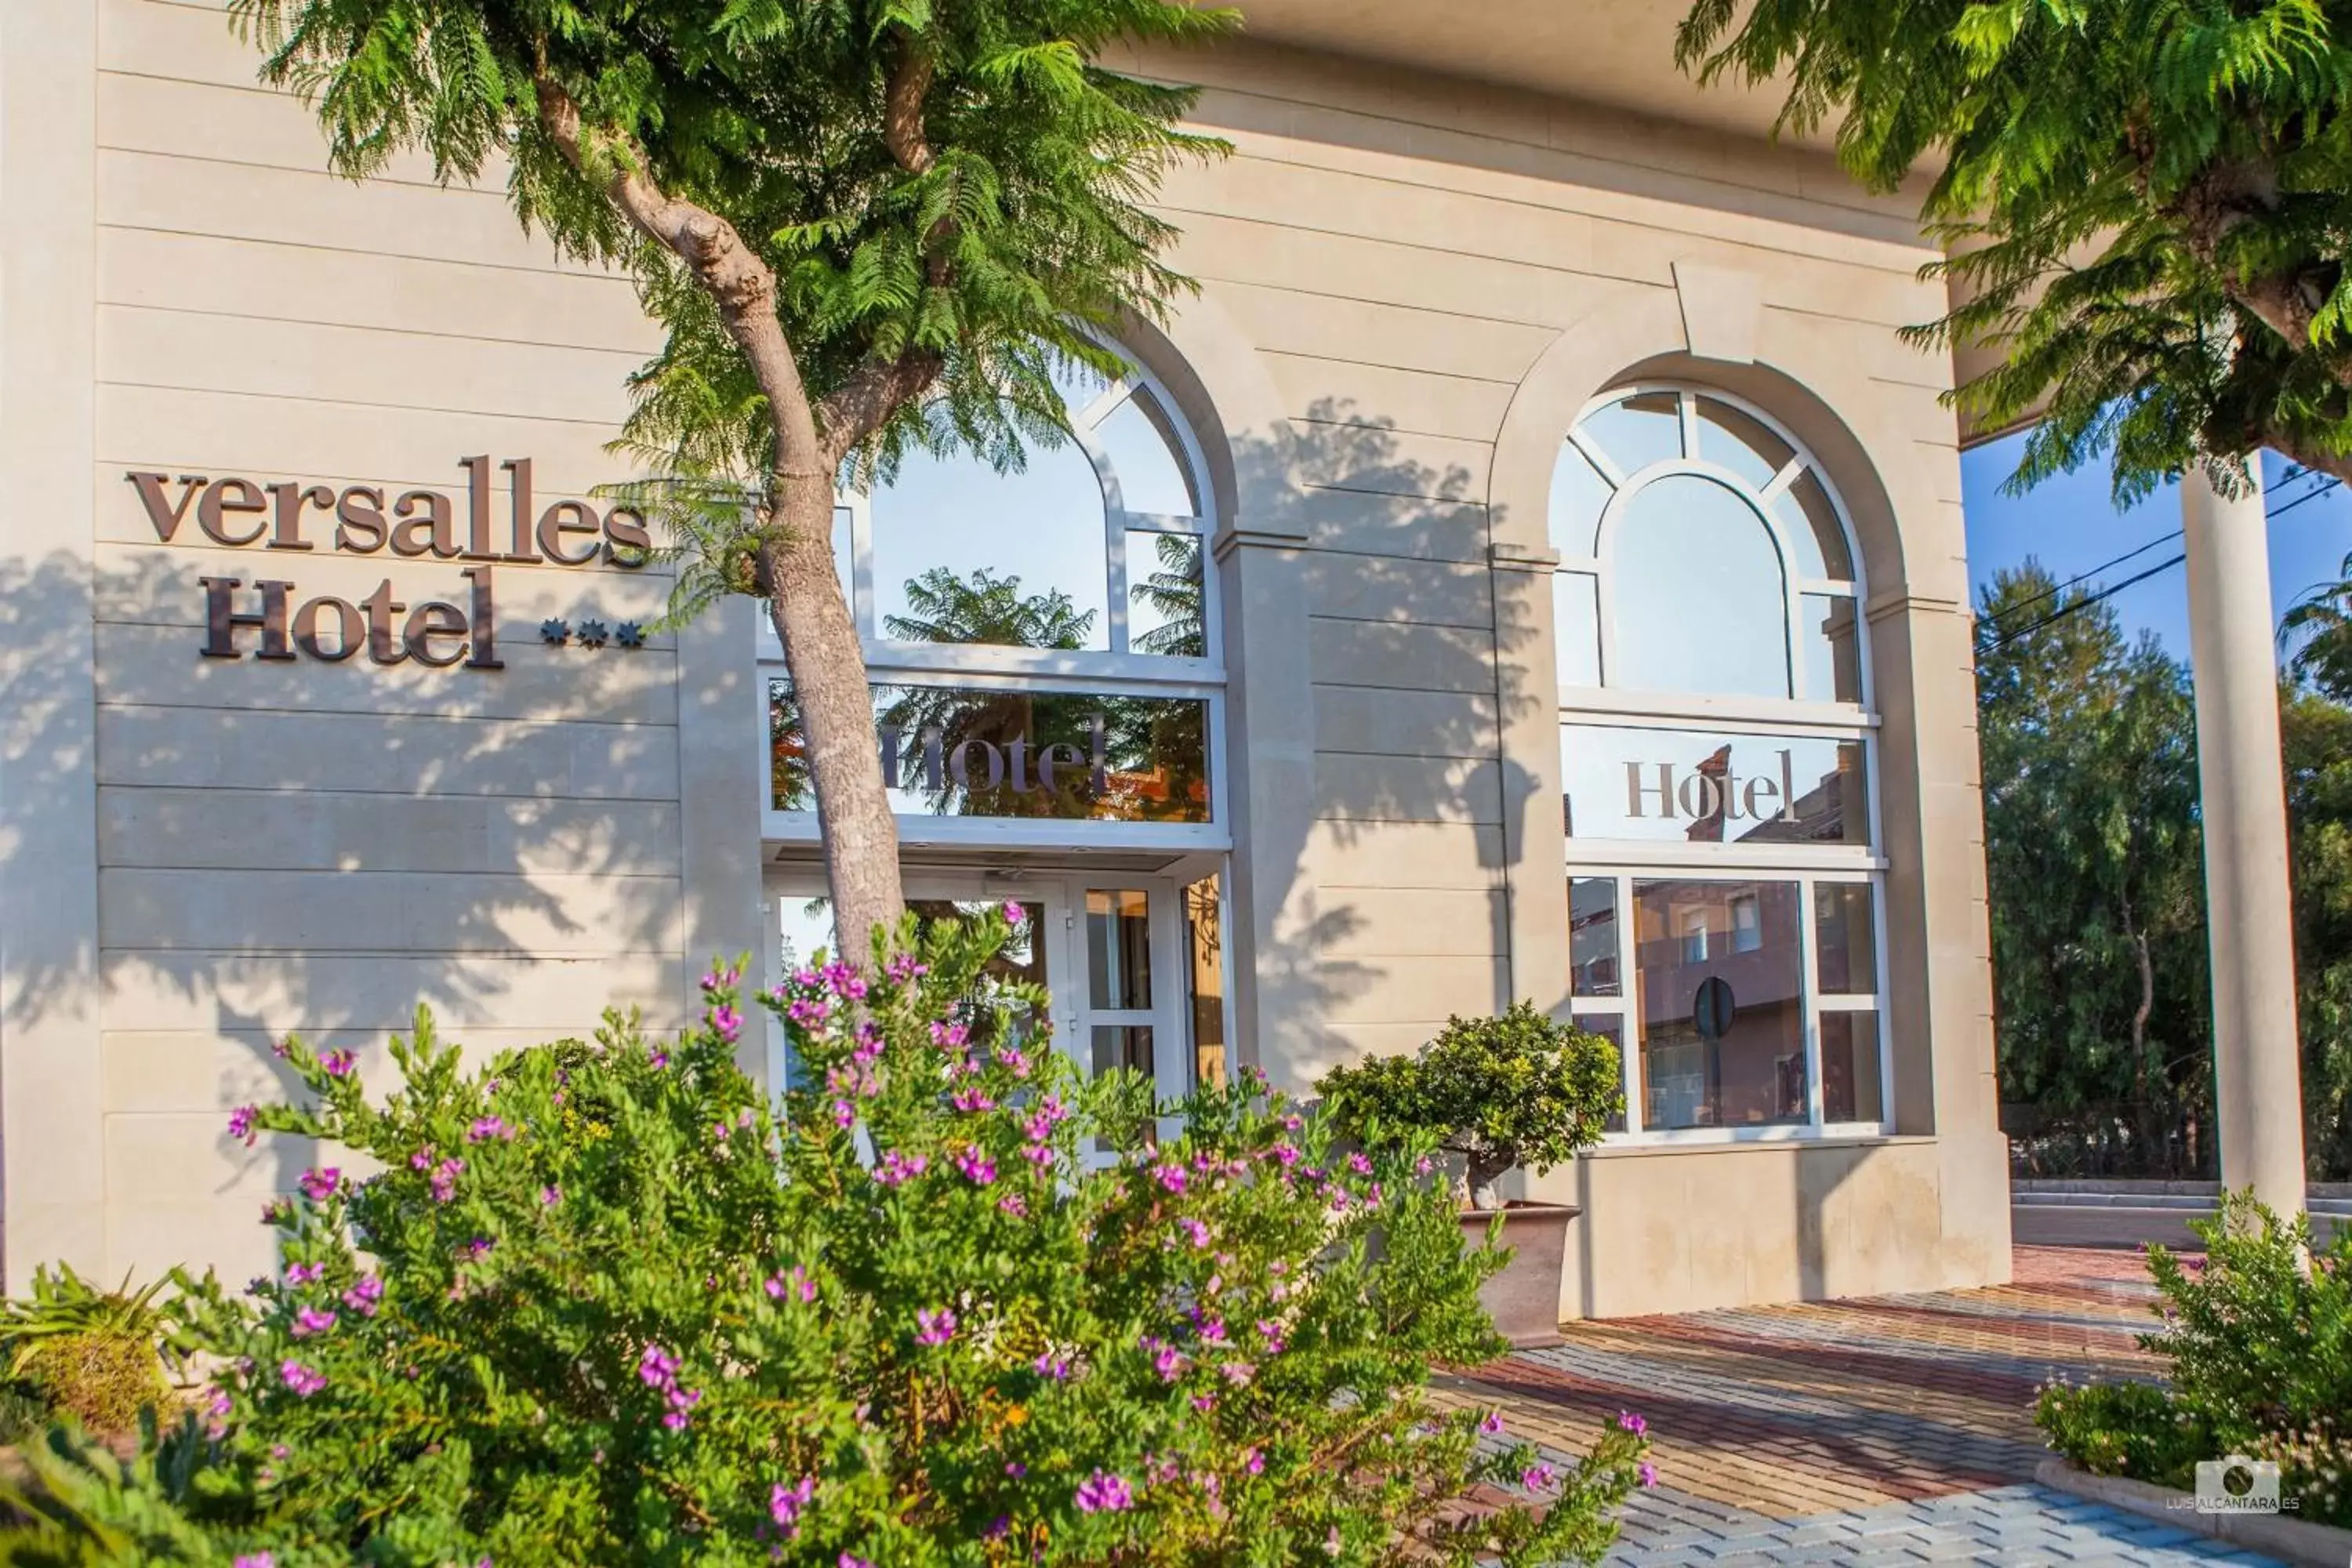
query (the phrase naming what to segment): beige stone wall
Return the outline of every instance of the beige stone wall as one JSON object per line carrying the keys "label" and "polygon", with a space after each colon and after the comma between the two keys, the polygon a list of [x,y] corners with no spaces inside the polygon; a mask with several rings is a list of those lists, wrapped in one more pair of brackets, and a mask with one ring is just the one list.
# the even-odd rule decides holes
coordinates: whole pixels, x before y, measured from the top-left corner
{"label": "beige stone wall", "polygon": [[[93,803],[96,917],[80,969],[16,1002],[11,1018],[72,1008],[85,1035],[53,1047],[87,1078],[95,1139],[27,1117],[26,1031],[7,1041],[10,1173],[47,1158],[85,1163],[96,1208],[63,1236],[20,1233],[13,1179],[8,1278],[58,1253],[113,1277],[190,1259],[251,1270],[271,1260],[257,1206],[299,1173],[299,1151],[236,1148],[221,1132],[228,1107],[280,1090],[269,1041],[292,1031],[382,1067],[384,1037],[429,1003],[446,1033],[480,1050],[590,1030],[607,1004],[674,1025],[687,1005],[688,952],[748,943],[756,888],[711,864],[710,830],[756,833],[749,745],[734,780],[691,753],[698,733],[757,733],[748,702],[717,714],[694,672],[751,647],[741,616],[632,652],[545,647],[535,631],[542,617],[651,620],[665,602],[664,571],[497,563],[498,670],[204,658],[205,576],[291,580],[295,595],[360,599],[388,578],[400,599],[468,602],[462,562],[333,551],[334,517],[308,514],[309,552],[219,547],[190,514],[163,544],[125,470],[208,476],[453,492],[465,538],[463,457],[530,458],[540,507],[626,474],[604,449],[626,405],[623,379],[657,342],[624,279],[562,266],[517,226],[499,188],[441,189],[413,162],[362,186],[328,175],[316,121],[299,101],[254,85],[256,58],[214,5],[105,0],[95,6],[88,451],[72,513],[82,540],[29,570],[86,591],[89,651],[13,649],[89,683],[94,742],[59,784]],[[494,469],[492,513],[506,548],[509,477]],[[699,857],[698,891],[729,906],[718,921],[685,896]]]}

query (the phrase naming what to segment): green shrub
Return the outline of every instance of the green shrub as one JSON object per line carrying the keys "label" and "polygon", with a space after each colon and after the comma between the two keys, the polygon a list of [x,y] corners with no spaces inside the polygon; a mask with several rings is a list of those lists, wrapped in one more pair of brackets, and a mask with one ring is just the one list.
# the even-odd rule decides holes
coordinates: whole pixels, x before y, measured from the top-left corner
{"label": "green shrub", "polygon": [[2342,1424],[2352,1410],[2352,1228],[2339,1228],[2331,1248],[2315,1250],[2307,1215],[2284,1220],[2248,1194],[2227,1194],[2216,1220],[2190,1222],[2207,1250],[2202,1268],[2190,1266],[2162,1247],[2148,1248],[2164,1329],[2140,1336],[2140,1344],[2167,1362],[2166,1386],[2112,1385],[2044,1390],[2036,1416],[2053,1449],[2087,1468],[2182,1489],[2192,1486],[2196,1463],[2240,1453],[2280,1461],[2284,1494],[2298,1499],[2305,1517],[2352,1525],[2352,1444]]}
{"label": "green shrub", "polygon": [[138,1430],[142,1410],[168,1411],[172,1392],[152,1341],[110,1331],[47,1335],[27,1347],[17,1366],[20,1384],[49,1415],[71,1415],[90,1434],[120,1436]]}
{"label": "green shrub", "polygon": [[127,1560],[223,1563],[265,1552],[276,1568],[352,1564],[1012,1564],[1538,1563],[1600,1554],[1615,1533],[1607,1513],[1648,1471],[1639,1434],[1604,1426],[1584,1463],[1558,1473],[1425,1396],[1432,1362],[1477,1361],[1502,1349],[1475,1298],[1493,1255],[1465,1252],[1447,1195],[1414,1177],[1415,1145],[1351,1157],[1256,1081],[1160,1112],[1132,1075],[1086,1082],[1049,1045],[1004,1024],[1043,995],[984,973],[1008,927],[993,913],[863,973],[835,964],[803,972],[766,1003],[786,1017],[807,1082],[772,1110],[734,1062],[743,1019],[732,973],[709,975],[704,1024],[664,1044],[615,1019],[596,1041],[508,1053],[469,1076],[421,1015],[389,1100],[371,1100],[344,1055],[289,1051],[316,1103],[239,1111],[237,1131],[289,1132],[355,1152],[382,1173],[362,1180],[324,1166],[274,1213],[287,1268],[238,1299],[191,1281],[190,1321],[223,1369],[205,1405],[137,1466],[44,1464],[47,1531],[111,1531]]}
{"label": "green shrub", "polygon": [[90,1433],[119,1437],[136,1429],[142,1408],[166,1409],[172,1400],[165,1363],[177,1364],[181,1327],[163,1280],[132,1292],[128,1276],[116,1290],[101,1290],[82,1279],[69,1265],[61,1264],[54,1276],[46,1267],[37,1268],[30,1296],[0,1303],[0,1364],[5,1364],[6,1404],[0,1411],[1,1441],[14,1442],[58,1415],[72,1415]]}
{"label": "green shrub", "polygon": [[1467,1019],[1456,1016],[1416,1056],[1377,1058],[1334,1069],[1317,1082],[1340,1128],[1370,1147],[1424,1138],[1465,1157],[1473,1200],[1479,1201],[1504,1172],[1523,1164],[1540,1173],[1601,1140],[1609,1120],[1625,1109],[1618,1049],[1603,1037],[1553,1021],[1523,999],[1499,1016]]}

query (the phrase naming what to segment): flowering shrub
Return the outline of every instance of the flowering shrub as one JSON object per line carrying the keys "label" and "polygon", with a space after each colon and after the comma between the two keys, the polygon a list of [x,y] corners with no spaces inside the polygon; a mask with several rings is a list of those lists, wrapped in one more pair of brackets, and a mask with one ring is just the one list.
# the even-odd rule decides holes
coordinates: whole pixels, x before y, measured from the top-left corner
{"label": "flowering shrub", "polygon": [[1045,998],[984,973],[1008,926],[998,913],[935,929],[864,970],[826,963],[759,1000],[785,1018],[804,1079],[776,1112],[735,1064],[744,1005],[733,971],[707,975],[704,1023],[665,1044],[614,1018],[598,1038],[509,1053],[469,1076],[425,1018],[394,1052],[404,1082],[379,1104],[347,1061],[289,1049],[315,1103],[239,1111],[237,1134],[294,1133],[348,1150],[265,1216],[281,1233],[285,1269],[237,1299],[192,1281],[184,1309],[221,1368],[204,1406],[129,1473],[51,1470],[50,1531],[87,1519],[142,1560],[309,1564],[807,1563],[811,1564],[1546,1563],[1600,1554],[1615,1533],[1608,1510],[1650,1475],[1638,1416],[1601,1428],[1581,1464],[1556,1470],[1475,1411],[1439,1414],[1424,1395],[1433,1362],[1476,1362],[1502,1349],[1475,1300],[1494,1257],[1464,1250],[1454,1212],[1415,1148],[1336,1158],[1325,1130],[1253,1082],[1162,1111],[1133,1076],[1087,1081],[1026,1025]]}
{"label": "flowering shrub", "polygon": [[2283,1497],[2295,1498],[2302,1518],[2352,1526],[2352,1227],[2339,1227],[2332,1247],[2315,1253],[2308,1216],[2284,1221],[2247,1194],[2228,1194],[2216,1220],[2190,1222],[2208,1251],[2200,1269],[2158,1246],[2148,1249],[2165,1327],[2138,1342],[2168,1362],[2167,1386],[2057,1384],[2042,1391],[2036,1417],[2053,1449],[2095,1473],[2126,1476],[2186,1489],[2193,1486],[2196,1464],[2237,1454],[2280,1463]]}

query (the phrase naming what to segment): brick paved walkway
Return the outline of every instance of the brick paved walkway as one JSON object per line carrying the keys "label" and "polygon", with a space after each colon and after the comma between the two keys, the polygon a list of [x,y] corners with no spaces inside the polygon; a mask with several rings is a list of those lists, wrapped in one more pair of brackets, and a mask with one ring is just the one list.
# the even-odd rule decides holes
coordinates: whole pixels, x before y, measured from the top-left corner
{"label": "brick paved walkway", "polygon": [[2132,1340],[2150,1321],[2145,1272],[2136,1254],[2019,1247],[2014,1284],[1994,1289],[1573,1325],[1564,1346],[1518,1353],[1447,1382],[1443,1398],[1501,1410],[1508,1430],[1562,1458],[1580,1451],[1599,1424],[1632,1408],[1649,1419],[1662,1485],[1634,1500],[1612,1563],[1632,1568],[1815,1563],[1868,1565],[1953,1560],[2007,1564],[2172,1564],[2268,1562],[2169,1526],[2033,1486],[2033,1469],[2048,1455],[2030,1417],[2037,1385],[2054,1375],[2153,1376],[2156,1363]]}

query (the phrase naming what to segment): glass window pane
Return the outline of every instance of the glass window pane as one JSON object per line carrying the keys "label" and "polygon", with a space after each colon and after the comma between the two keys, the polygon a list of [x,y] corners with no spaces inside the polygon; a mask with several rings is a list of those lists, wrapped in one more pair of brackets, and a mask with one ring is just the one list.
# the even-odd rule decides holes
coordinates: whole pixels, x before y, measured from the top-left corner
{"label": "glass window pane", "polygon": [[1001,474],[969,453],[944,459],[919,453],[909,455],[894,481],[872,496],[873,583],[879,637],[900,641],[1100,649],[1108,647],[1108,595],[1102,491],[1092,463],[1073,440],[1054,448],[1030,448],[1024,471]]}
{"label": "glass window pane", "polygon": [[1082,415],[1109,388],[1110,381],[1092,367],[1075,361],[1059,360],[1049,368],[1050,379],[1062,398],[1068,415],[1074,419]]}
{"label": "glass window pane", "polygon": [[1559,572],[1552,575],[1558,675],[1561,688],[1597,687],[1601,684],[1597,578],[1588,574]]}
{"label": "glass window pane", "polygon": [[1885,1116],[1881,1068],[1879,1022],[1876,1011],[1824,1012],[1820,1015],[1822,1069],[1825,1120],[1832,1122],[1882,1123]]}
{"label": "glass window pane", "polygon": [[[1570,1020],[1576,1028],[1606,1039],[1620,1054],[1621,1065],[1623,1048],[1623,1022],[1621,1014],[1577,1014]],[[1627,1130],[1625,1112],[1622,1108],[1608,1118],[1604,1125],[1606,1131],[1622,1132]]]}
{"label": "glass window pane", "polygon": [[1153,1028],[1147,1025],[1096,1025],[1091,1031],[1092,1070],[1097,1075],[1126,1068],[1149,1079],[1155,1078]]}
{"label": "glass window pane", "polygon": [[835,942],[832,902],[828,897],[786,894],[777,898],[781,933],[779,955],[782,970],[788,973],[815,963],[818,952],[831,952]]}
{"label": "glass window pane", "polygon": [[1683,457],[1679,395],[1670,392],[1637,395],[1602,407],[1586,419],[1580,428],[1603,451],[1623,475],[1629,478],[1654,462],[1678,460]]}
{"label": "glass window pane", "polygon": [[1563,441],[1556,460],[1549,503],[1549,536],[1551,545],[1568,559],[1593,556],[1601,513],[1614,490],[1573,442]]}
{"label": "glass window pane", "polygon": [[1698,458],[1733,470],[1760,491],[1797,455],[1792,447],[1768,426],[1742,410],[1716,399],[1702,396],[1696,400],[1700,425]]}
{"label": "glass window pane", "polygon": [[1561,735],[1564,826],[1570,837],[1648,842],[1867,844],[1870,840],[1865,752],[1862,741],[1791,735],[1636,729],[1566,723]]}
{"label": "glass window pane", "polygon": [[1615,566],[1612,688],[1660,691],[1789,698],[1790,694],[1785,581],[1777,547],[1764,521],[1738,493],[1709,479],[1676,474],[1649,484],[1634,495],[1612,528]]}
{"label": "glass window pane", "polygon": [[1086,896],[1088,957],[1089,1005],[1096,1009],[1144,1010],[1152,1007],[1148,894],[1139,890],[1089,890]]}
{"label": "glass window pane", "polygon": [[1824,487],[1814,473],[1808,468],[1774,503],[1775,510],[1794,539],[1800,576],[1848,582],[1853,578],[1853,563],[1843,529]]}
{"label": "glass window pane", "polygon": [[1188,517],[1200,515],[1202,510],[1181,457],[1181,447],[1167,416],[1148,391],[1139,388],[1097,426],[1092,435],[1104,447],[1127,510]]}
{"label": "glass window pane", "polygon": [[1187,886],[1183,891],[1183,909],[1189,962],[1188,986],[1194,1059],[1194,1087],[1203,1089],[1223,1089],[1227,1084],[1228,1068],[1223,1016],[1224,975],[1222,940],[1222,906],[1217,878],[1212,877]]}
{"label": "glass window pane", "polygon": [[1792,881],[1641,880],[1634,884],[1643,1125],[1652,1128],[1733,1127],[1803,1122],[1808,1115],[1798,889]]}
{"label": "glass window pane", "polygon": [[1874,888],[1865,882],[1820,882],[1815,884],[1816,937],[1820,986],[1823,993],[1869,994],[1877,992]]}
{"label": "glass window pane", "polygon": [[[1206,823],[1213,819],[1205,700],[902,684],[873,688],[886,787],[901,815]],[[813,808],[803,742],[788,680],[770,681],[772,808],[793,813]]]}
{"label": "glass window pane", "polygon": [[1126,536],[1126,559],[1129,583],[1129,640],[1131,652],[1162,656],[1206,658],[1207,651],[1203,615],[1202,541],[1195,535],[1131,531]]}
{"label": "glass window pane", "polygon": [[1862,701],[1860,630],[1855,601],[1846,596],[1807,595],[1801,596],[1801,629],[1805,676],[1805,696],[1811,700],[1853,704]]}
{"label": "glass window pane", "polygon": [[1617,903],[1618,881],[1613,878],[1574,878],[1570,880],[1571,994],[1583,996],[1614,996],[1622,994],[1620,937]]}

